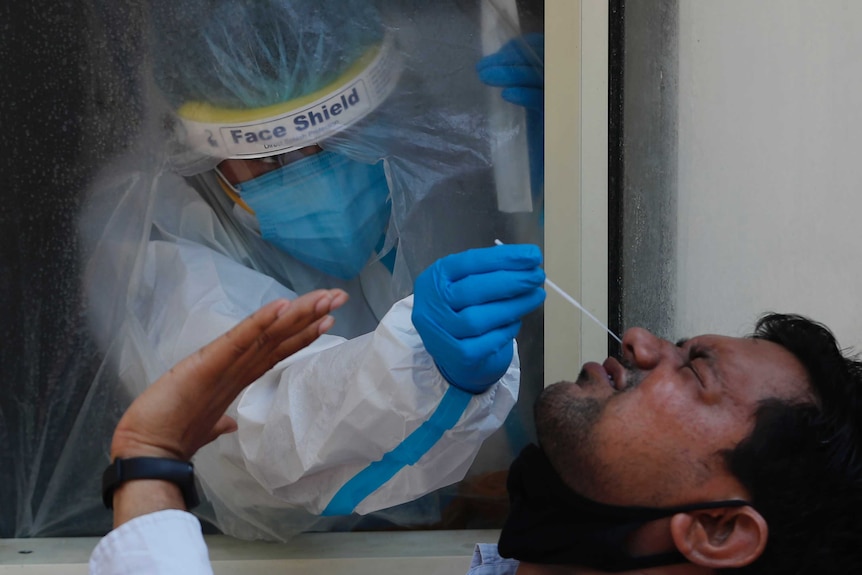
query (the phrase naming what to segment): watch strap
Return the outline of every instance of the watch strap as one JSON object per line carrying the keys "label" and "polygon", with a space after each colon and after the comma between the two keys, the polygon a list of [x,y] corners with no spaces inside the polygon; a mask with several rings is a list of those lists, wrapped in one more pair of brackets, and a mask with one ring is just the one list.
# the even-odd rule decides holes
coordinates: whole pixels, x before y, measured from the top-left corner
{"label": "watch strap", "polygon": [[200,504],[194,480],[194,467],[192,463],[168,458],[146,457],[137,457],[128,459],[116,458],[105,470],[102,477],[102,497],[105,508],[113,509],[113,493],[125,481],[140,479],[154,479],[172,482],[178,486],[182,494],[187,509],[191,509]]}

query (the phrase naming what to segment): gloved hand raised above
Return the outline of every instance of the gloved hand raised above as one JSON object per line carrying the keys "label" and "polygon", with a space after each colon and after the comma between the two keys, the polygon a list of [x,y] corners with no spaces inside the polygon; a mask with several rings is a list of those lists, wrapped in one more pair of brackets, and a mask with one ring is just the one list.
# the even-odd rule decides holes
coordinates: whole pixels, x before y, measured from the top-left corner
{"label": "gloved hand raised above", "polygon": [[502,97],[509,102],[523,106],[529,110],[544,113],[544,34],[534,33],[511,40],[496,52],[481,59],[476,67],[479,78],[482,82],[491,86],[502,87]]}
{"label": "gloved hand raised above", "polygon": [[531,188],[535,198],[542,192],[544,181],[544,34],[532,33],[509,41],[496,52],[481,59],[476,66],[478,77],[484,83],[491,86],[502,87],[501,97],[508,102],[525,107],[526,112],[528,148],[529,152]]}
{"label": "gloved hand raised above", "polygon": [[482,393],[505,373],[511,363],[514,351],[513,341],[521,326],[520,318],[543,303],[545,296],[541,252],[537,246],[522,244],[473,249],[441,258],[426,269],[415,281],[412,321],[439,370],[450,383],[471,393]]}

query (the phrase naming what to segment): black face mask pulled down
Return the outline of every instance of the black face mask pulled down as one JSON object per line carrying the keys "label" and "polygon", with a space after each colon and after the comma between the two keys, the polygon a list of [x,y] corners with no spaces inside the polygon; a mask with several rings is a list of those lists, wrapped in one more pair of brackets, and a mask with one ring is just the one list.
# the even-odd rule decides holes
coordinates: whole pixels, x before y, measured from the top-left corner
{"label": "black face mask pulled down", "polygon": [[682,512],[723,507],[738,507],[748,505],[745,501],[735,500],[693,504],[675,507],[660,508],[615,506],[588,500],[567,487],[559,477],[544,453],[538,446],[528,445],[511,465],[507,482],[511,510],[501,532],[498,544],[499,555],[531,563],[582,566],[608,572],[616,572],[683,563],[688,560],[678,551],[636,557],[631,556],[626,549],[627,538],[635,530],[647,523]]}

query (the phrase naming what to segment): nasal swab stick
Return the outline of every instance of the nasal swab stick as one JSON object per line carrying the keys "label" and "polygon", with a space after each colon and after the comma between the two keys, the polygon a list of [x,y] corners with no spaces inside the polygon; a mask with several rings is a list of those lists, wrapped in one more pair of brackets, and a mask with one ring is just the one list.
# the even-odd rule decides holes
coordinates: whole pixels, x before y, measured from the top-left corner
{"label": "nasal swab stick", "polygon": [[570,303],[579,309],[591,319],[607,331],[617,342],[622,343],[620,338],[615,334],[604,324],[593,315],[571,296],[564,291],[551,280],[546,278],[545,283]]}
{"label": "nasal swab stick", "polygon": [[[573,305],[608,332],[617,342],[622,343],[620,338],[615,334],[603,323],[585,308],[575,299],[563,290],[550,279],[546,277],[545,282],[547,286],[555,291],[567,301]],[[497,245],[505,245],[499,239],[495,239],[494,243]]]}

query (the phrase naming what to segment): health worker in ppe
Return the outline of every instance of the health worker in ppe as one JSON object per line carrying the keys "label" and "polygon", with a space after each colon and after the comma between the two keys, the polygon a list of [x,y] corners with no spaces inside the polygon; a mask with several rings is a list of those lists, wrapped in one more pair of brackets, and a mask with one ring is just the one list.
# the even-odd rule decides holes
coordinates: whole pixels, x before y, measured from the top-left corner
{"label": "health worker in ppe", "polygon": [[394,194],[385,131],[398,128],[377,120],[406,72],[402,52],[371,2],[258,0],[254,2],[221,2],[196,11],[187,3],[161,7],[159,17],[184,33],[164,35],[154,53],[153,76],[172,111],[171,171],[159,174],[150,187],[145,238],[137,253],[123,316],[119,369],[126,385],[136,394],[172,365],[271,300],[294,297],[318,288],[342,288],[351,298],[336,314],[338,327],[258,379],[230,408],[239,429],[199,452],[194,462],[217,527],[234,536],[282,539],[298,530],[338,527],[338,516],[368,513],[407,502],[463,479],[483,441],[502,424],[518,398],[519,364],[515,339],[523,316],[542,305],[544,275],[539,247],[527,244],[476,248],[439,258],[417,277],[412,294],[401,298],[392,275],[399,265],[398,208],[403,199]]}

